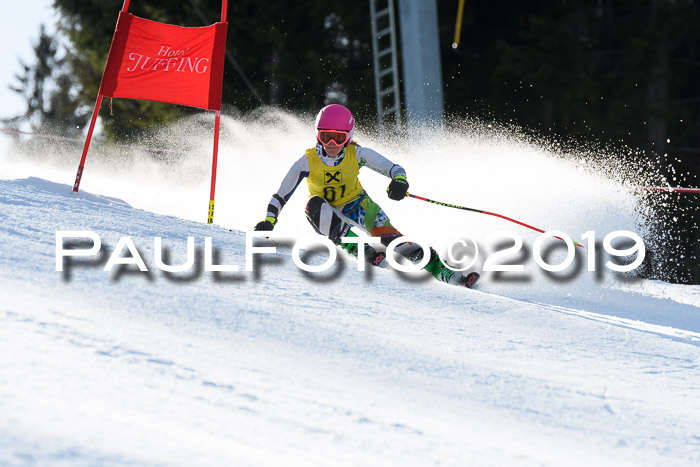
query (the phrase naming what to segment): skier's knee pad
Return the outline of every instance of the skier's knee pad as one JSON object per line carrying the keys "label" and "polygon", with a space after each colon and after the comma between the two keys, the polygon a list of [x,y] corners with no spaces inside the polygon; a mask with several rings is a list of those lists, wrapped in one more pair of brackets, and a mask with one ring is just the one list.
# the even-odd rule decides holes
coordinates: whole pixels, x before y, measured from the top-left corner
{"label": "skier's knee pad", "polygon": [[338,243],[341,237],[345,236],[350,227],[329,203],[324,199],[318,196],[313,196],[308,201],[306,207],[306,215],[307,219],[317,233],[327,236],[333,243]]}

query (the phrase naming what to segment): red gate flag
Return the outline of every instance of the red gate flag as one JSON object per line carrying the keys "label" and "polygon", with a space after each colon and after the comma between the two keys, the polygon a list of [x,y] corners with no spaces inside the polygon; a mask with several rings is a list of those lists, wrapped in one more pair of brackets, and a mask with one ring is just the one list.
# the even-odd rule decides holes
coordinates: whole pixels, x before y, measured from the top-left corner
{"label": "red gate flag", "polygon": [[188,28],[160,23],[136,17],[128,13],[130,0],[124,0],[113,38],[73,187],[74,193],[78,192],[90,143],[103,97],[115,97],[158,101],[207,109],[215,111],[215,119],[211,185],[208,218],[208,223],[213,224],[214,202],[218,151],[224,59],[226,49],[227,13],[227,0],[222,0],[221,21],[210,26],[197,28]]}
{"label": "red gate flag", "polygon": [[161,23],[137,17],[123,10],[119,15],[99,93],[104,96],[158,101],[220,111],[222,89],[227,23],[219,22],[207,27],[189,28]]}

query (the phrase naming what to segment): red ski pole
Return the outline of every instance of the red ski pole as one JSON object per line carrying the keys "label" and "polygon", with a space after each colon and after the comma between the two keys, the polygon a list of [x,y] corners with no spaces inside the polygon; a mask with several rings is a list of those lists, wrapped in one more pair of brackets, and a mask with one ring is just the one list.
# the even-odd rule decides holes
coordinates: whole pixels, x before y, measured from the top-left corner
{"label": "red ski pole", "polygon": [[[430,203],[453,208],[458,209],[479,213],[496,217],[509,221],[538,232],[545,233],[545,231],[536,227],[527,224],[500,214],[477,209],[460,206],[456,205],[433,200],[423,197],[408,193],[407,192],[406,196],[425,201]],[[583,246],[574,240],[574,245],[581,247]],[[559,237],[554,237],[559,239],[563,241],[563,239]]]}

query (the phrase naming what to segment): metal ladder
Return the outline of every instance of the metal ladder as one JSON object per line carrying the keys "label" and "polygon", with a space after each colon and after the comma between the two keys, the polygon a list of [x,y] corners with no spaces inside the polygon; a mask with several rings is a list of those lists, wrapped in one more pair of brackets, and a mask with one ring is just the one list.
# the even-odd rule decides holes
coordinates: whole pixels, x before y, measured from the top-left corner
{"label": "metal ladder", "polygon": [[378,124],[380,133],[384,133],[388,130],[385,118],[393,116],[396,133],[401,132],[401,115],[400,94],[397,58],[396,33],[393,0],[369,0],[371,17],[373,54]]}

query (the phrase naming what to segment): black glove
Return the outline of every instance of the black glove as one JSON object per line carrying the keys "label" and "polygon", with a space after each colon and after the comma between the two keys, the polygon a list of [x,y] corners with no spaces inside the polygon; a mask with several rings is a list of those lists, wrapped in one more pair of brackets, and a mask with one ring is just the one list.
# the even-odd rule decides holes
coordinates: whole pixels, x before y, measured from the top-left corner
{"label": "black glove", "polygon": [[400,200],[406,197],[406,195],[409,185],[405,178],[401,174],[392,179],[387,189],[387,193],[389,198],[393,200]]}
{"label": "black glove", "polygon": [[276,218],[270,216],[265,218],[266,219],[260,222],[254,227],[254,231],[272,231],[276,222]]}

